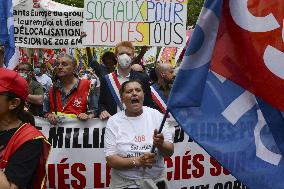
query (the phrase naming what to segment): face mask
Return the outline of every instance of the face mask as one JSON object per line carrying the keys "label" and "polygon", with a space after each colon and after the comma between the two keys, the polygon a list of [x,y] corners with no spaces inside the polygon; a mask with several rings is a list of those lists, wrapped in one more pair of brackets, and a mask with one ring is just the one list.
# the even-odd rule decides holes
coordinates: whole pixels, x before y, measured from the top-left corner
{"label": "face mask", "polygon": [[34,74],[39,75],[41,73],[41,69],[39,68],[34,68]]}
{"label": "face mask", "polygon": [[27,80],[28,78],[28,74],[21,72],[18,74],[23,77],[23,78]]}
{"label": "face mask", "polygon": [[118,57],[118,63],[122,69],[125,69],[130,67],[131,63],[131,59],[127,54],[123,54],[119,56]]}
{"label": "face mask", "polygon": [[89,79],[88,76],[88,74],[85,74],[81,76],[81,79]]}

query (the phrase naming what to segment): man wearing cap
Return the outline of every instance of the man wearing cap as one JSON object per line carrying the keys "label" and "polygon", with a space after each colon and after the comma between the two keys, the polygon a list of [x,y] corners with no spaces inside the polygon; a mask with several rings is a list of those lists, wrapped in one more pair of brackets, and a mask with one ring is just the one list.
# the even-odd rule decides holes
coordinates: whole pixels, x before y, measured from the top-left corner
{"label": "man wearing cap", "polygon": [[60,120],[58,116],[62,116],[72,118],[77,118],[80,120],[85,120],[90,119],[94,117],[97,110],[97,104],[98,98],[94,91],[94,87],[90,80],[84,79],[78,79],[76,73],[77,67],[77,63],[75,59],[71,56],[67,54],[63,54],[58,57],[55,66],[57,80],[49,90],[48,95],[45,99],[44,104],[44,110],[45,116],[51,124],[57,124]]}
{"label": "man wearing cap", "polygon": [[27,81],[16,72],[4,68],[0,68],[0,189],[18,189],[22,188],[29,189],[45,189],[46,176],[46,172],[45,168],[50,148],[50,145],[47,140],[40,131],[37,130],[34,126],[34,119],[32,115],[24,110],[24,104],[29,94]]}
{"label": "man wearing cap", "polygon": [[46,74],[44,72],[46,69],[46,67],[44,63],[36,62],[34,64],[34,72],[36,80],[41,84],[44,90],[44,92],[47,92],[51,86],[52,84],[52,79]]}

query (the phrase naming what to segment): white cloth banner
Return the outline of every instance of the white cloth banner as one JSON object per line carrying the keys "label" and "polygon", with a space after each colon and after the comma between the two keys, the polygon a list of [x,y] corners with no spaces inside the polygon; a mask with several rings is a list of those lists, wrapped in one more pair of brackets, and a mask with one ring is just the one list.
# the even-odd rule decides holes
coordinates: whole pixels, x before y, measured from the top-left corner
{"label": "white cloth banner", "polygon": [[49,0],[23,0],[21,1],[14,2],[14,16],[15,42],[16,46],[22,47],[35,48],[66,48],[67,45],[70,48],[74,48],[83,47],[79,40],[83,23],[83,9],[69,6],[65,5]]}
{"label": "white cloth banner", "polygon": [[[84,188],[88,189],[97,188],[107,188],[109,184],[110,180],[109,172],[110,168],[106,167],[105,159],[103,150],[104,144],[104,130],[106,123],[97,119],[91,120],[84,122],[73,119],[67,119],[63,120],[64,123],[56,126],[52,126],[45,120],[41,118],[36,118],[36,125],[48,139],[53,147],[50,154],[47,167],[48,173],[47,188]],[[187,135],[178,127],[176,127],[174,136],[175,148],[175,152],[173,156],[165,159],[166,174],[172,189],[227,189],[240,188],[245,189],[246,187],[239,182],[232,176],[230,175],[213,159],[200,147],[189,139]]]}

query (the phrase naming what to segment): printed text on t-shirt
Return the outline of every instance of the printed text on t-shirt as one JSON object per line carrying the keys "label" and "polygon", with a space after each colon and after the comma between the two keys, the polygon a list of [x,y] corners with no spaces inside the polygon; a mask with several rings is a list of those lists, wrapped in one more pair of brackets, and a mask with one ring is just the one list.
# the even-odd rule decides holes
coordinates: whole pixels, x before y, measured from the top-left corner
{"label": "printed text on t-shirt", "polygon": [[135,142],[144,142],[145,140],[145,135],[141,135],[139,136],[135,136],[134,138]]}

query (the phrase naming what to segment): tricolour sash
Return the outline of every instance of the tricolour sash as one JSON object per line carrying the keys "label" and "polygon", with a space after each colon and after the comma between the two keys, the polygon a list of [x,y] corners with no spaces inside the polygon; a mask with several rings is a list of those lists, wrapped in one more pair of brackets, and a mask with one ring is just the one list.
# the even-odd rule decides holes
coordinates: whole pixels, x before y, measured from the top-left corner
{"label": "tricolour sash", "polygon": [[[165,97],[159,89],[157,84],[156,83],[150,86],[151,90],[151,93],[153,101],[157,104],[163,113],[166,113],[167,107],[167,97]],[[168,115],[168,118],[173,119],[173,117],[170,112]]]}
{"label": "tricolour sash", "polygon": [[114,98],[117,105],[120,109],[121,110],[125,109],[123,108],[123,104],[122,104],[120,96],[119,91],[121,87],[121,85],[119,81],[115,72],[113,72],[107,75],[105,75],[105,78],[107,82],[107,84],[112,94],[112,95]]}
{"label": "tricolour sash", "polygon": [[151,90],[151,93],[153,101],[157,104],[163,113],[165,113],[167,108],[167,98],[162,94],[161,93],[159,89],[158,88],[157,84],[154,84],[150,86]]}

